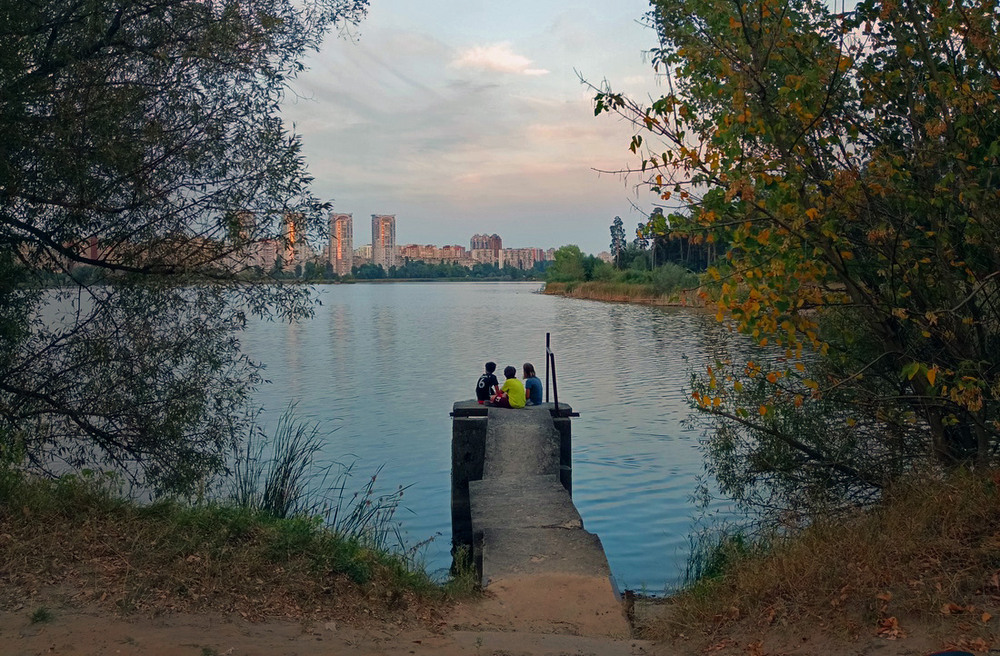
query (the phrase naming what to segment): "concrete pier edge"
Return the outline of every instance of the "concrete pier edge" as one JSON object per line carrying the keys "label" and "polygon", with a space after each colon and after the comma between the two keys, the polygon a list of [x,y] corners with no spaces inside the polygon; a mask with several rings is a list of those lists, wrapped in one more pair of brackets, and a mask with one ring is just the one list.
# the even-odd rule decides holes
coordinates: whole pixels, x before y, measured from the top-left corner
{"label": "concrete pier edge", "polygon": [[[581,585],[589,586],[582,605],[578,597],[572,605],[578,617],[563,617],[567,626],[585,627],[588,634],[624,638],[631,632],[599,537],[585,530],[583,521],[572,500],[572,446],[571,417],[578,416],[569,406],[560,403],[558,414],[552,404],[516,409],[491,408],[473,400],[456,402],[453,409],[452,462],[452,515],[454,548],[469,548],[483,587],[500,593],[515,587],[523,593],[536,585],[539,595],[558,593],[561,580],[567,591]],[[559,613],[551,607],[537,610],[539,614]]]}

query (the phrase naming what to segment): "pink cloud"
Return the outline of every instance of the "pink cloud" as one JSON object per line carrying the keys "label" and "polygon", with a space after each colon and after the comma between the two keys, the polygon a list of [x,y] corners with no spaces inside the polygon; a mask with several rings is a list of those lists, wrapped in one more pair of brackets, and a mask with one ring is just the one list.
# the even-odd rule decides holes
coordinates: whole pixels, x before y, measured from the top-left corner
{"label": "pink cloud", "polygon": [[494,72],[533,76],[545,75],[549,73],[547,69],[531,68],[533,61],[512,51],[509,43],[503,42],[486,46],[478,46],[461,51],[456,59],[451,62],[451,66],[458,68],[468,68]]}

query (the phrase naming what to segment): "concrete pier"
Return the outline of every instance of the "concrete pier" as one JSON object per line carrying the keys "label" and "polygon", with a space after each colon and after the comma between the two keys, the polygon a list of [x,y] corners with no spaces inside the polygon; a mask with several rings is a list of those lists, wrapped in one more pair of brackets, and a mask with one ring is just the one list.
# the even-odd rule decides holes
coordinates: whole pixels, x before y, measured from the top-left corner
{"label": "concrete pier", "polygon": [[[470,547],[483,586],[494,594],[500,609],[518,609],[516,620],[530,630],[536,625],[561,625],[568,634],[627,638],[630,630],[611,580],[607,559],[598,536],[585,530],[581,516],[572,501],[571,408],[561,403],[558,417],[550,404],[515,410],[488,407],[471,401],[455,403],[453,414],[452,512],[454,544]],[[535,599],[537,604],[518,604],[518,600]]]}

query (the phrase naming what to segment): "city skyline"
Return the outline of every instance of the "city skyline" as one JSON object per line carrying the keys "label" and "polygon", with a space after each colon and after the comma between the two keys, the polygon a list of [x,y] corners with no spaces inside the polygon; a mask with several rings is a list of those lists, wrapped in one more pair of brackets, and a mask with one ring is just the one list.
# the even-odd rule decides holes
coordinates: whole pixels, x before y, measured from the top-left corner
{"label": "city skyline", "polygon": [[[506,264],[521,269],[532,269],[536,263],[553,259],[555,248],[544,249],[535,246],[512,248],[504,248],[501,236],[496,233],[488,234],[473,234],[469,240],[469,248],[456,244],[443,245],[411,243],[400,245],[395,242],[396,226],[396,215],[371,214],[372,242],[353,248],[353,214],[331,212],[329,216],[330,231],[326,245],[321,250],[322,256],[337,275],[346,275],[359,266],[374,264],[387,270],[410,261],[422,261],[426,263],[447,263],[472,266],[478,263],[494,265],[503,268]],[[304,261],[316,256],[295,248],[293,243],[291,247],[295,261]],[[294,261],[290,261],[285,265],[294,266]],[[290,229],[294,235],[294,225]]]}
{"label": "city skyline", "polygon": [[[465,246],[472,250],[477,247],[472,243],[477,236],[489,237],[487,233],[504,238],[494,228],[485,232],[474,231],[468,236],[463,238],[438,240],[434,241],[417,239],[404,242],[396,236],[400,225],[411,231],[415,228],[405,219],[400,224],[395,221],[399,214],[371,214],[371,217],[393,217],[394,241],[397,245],[419,245],[443,247],[452,246]],[[592,251],[585,248],[578,243],[571,241],[556,244],[550,243],[545,244],[531,243],[526,244],[521,241],[516,241],[517,246],[506,246],[506,248],[514,248],[518,249],[529,248],[541,249],[546,251],[555,250],[563,246],[578,245],[584,253],[596,255],[600,252],[609,250],[607,244],[596,250]],[[354,212],[346,212],[330,211],[327,222],[329,234],[321,239],[320,248],[329,254],[329,242],[335,232],[335,217],[347,217],[353,221]],[[356,239],[352,240],[355,253],[360,246],[374,246],[374,237],[366,243],[359,243]],[[604,230],[609,234],[607,239],[610,240],[610,227],[613,216]]]}
{"label": "city skyline", "polygon": [[[342,276],[352,275],[362,266],[374,264],[389,272],[395,267],[415,262],[430,264],[453,264],[470,268],[480,264],[529,270],[539,263],[553,260],[557,249],[536,247],[504,247],[500,234],[472,234],[469,239],[469,248],[456,244],[443,245],[410,243],[395,244],[396,215],[371,215],[373,241],[378,245],[366,244],[353,247],[353,214],[331,212],[328,216],[329,233],[325,244],[311,244],[300,224],[305,215],[298,212],[287,212],[279,219],[280,235],[259,238],[260,226],[252,212],[242,211],[237,215],[238,227],[227,239],[216,239],[195,235],[179,238],[165,248],[147,249],[143,255],[151,262],[169,262],[216,261],[225,268],[237,272],[253,268],[266,272],[281,271],[298,275],[309,266],[325,268],[327,274]],[[64,246],[94,260],[119,261],[125,252],[135,254],[137,244],[118,241],[106,242],[95,236],[84,239],[66,242]],[[65,257],[44,257],[25,251],[21,256],[41,269],[72,270],[77,262]],[[611,255],[603,251],[594,255],[609,262]]]}

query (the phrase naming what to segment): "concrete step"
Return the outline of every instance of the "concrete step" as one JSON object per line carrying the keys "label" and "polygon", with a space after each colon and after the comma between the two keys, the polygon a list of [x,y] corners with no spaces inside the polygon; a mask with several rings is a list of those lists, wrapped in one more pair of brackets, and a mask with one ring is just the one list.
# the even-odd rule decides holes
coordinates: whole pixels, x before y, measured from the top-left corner
{"label": "concrete step", "polygon": [[554,475],[538,475],[519,478],[491,478],[469,482],[472,522],[477,529],[494,528],[542,528],[549,527],[572,528],[583,528],[582,519],[571,498]]}
{"label": "concrete step", "polygon": [[560,438],[548,410],[540,406],[520,409],[489,408],[484,461],[483,478],[493,478],[550,474],[558,475],[560,470]]}
{"label": "concrete step", "polygon": [[[481,531],[482,579],[485,585],[513,576],[528,576],[554,573],[579,575],[609,580],[610,591],[610,569],[599,536],[581,529],[551,528],[530,528],[520,529],[504,528],[485,528]],[[480,531],[474,526],[478,538]]]}

